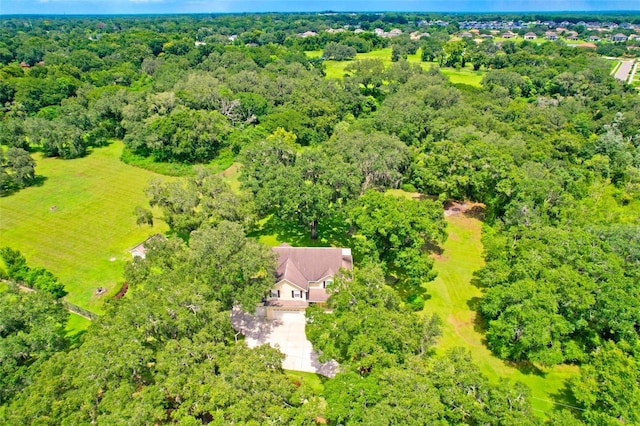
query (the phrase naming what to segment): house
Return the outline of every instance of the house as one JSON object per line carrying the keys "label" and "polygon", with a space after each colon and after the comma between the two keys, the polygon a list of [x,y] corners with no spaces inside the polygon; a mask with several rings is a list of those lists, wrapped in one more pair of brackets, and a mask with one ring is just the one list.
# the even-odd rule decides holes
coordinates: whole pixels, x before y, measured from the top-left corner
{"label": "house", "polygon": [[548,31],[546,32],[545,33],[545,38],[548,40],[558,40],[558,34],[552,31]]}
{"label": "house", "polygon": [[504,32],[501,36],[503,38],[510,39],[516,37],[516,34],[510,31],[506,31],[508,32]]}
{"label": "house", "polygon": [[317,36],[317,33],[313,31],[306,31],[302,33],[299,33],[298,35],[299,37],[304,38]]}
{"label": "house", "polygon": [[601,41],[601,38],[599,36],[595,35],[592,35],[587,39],[591,42],[597,42]]}
{"label": "house", "polygon": [[612,36],[611,39],[614,42],[626,42],[628,38],[625,34],[619,33]]}
{"label": "house", "polygon": [[578,40],[578,33],[575,31],[566,31],[564,35],[567,40]]}
{"label": "house", "polygon": [[528,32],[524,35],[524,39],[527,40],[535,40],[537,37],[535,33],[533,32]]}
{"label": "house", "polygon": [[430,37],[430,35],[428,32],[424,32],[420,33],[419,31],[415,31],[410,34],[410,39],[413,40],[419,40],[424,37]]}
{"label": "house", "polygon": [[326,291],[326,286],[333,281],[334,276],[342,269],[351,270],[353,266],[353,259],[349,248],[292,247],[286,244],[272,248],[278,257],[276,272],[276,283],[264,300],[263,305],[256,308],[256,316],[265,316],[269,319],[282,319],[289,313],[298,314],[306,309],[310,304],[327,302],[329,295]]}
{"label": "house", "polygon": [[474,36],[469,32],[466,31],[459,34],[460,39],[461,38],[471,38]]}

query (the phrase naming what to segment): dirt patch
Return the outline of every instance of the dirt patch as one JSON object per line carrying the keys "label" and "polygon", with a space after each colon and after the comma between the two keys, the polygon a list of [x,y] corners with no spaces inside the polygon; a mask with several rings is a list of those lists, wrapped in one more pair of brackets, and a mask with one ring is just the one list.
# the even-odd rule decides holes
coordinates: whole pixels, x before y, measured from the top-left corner
{"label": "dirt patch", "polygon": [[461,202],[450,200],[444,204],[445,209],[444,212],[445,216],[458,216],[463,215],[465,216],[477,218],[481,220],[484,216],[485,205],[481,203],[472,202],[464,201]]}
{"label": "dirt patch", "polygon": [[233,175],[233,174],[237,173],[241,165],[240,163],[235,163],[233,164],[225,170],[222,173],[224,177],[228,177]]}
{"label": "dirt patch", "polygon": [[124,282],[121,288],[117,294],[113,296],[113,299],[120,299],[127,293],[128,289],[128,282]]}
{"label": "dirt patch", "polygon": [[445,262],[449,260],[449,256],[447,256],[437,253],[431,253],[430,256],[436,260],[440,261],[441,262]]}
{"label": "dirt patch", "polygon": [[447,317],[447,321],[453,326],[456,334],[457,335],[470,346],[481,347],[482,345],[475,342],[471,341],[464,336],[460,331],[462,329],[468,329],[473,330],[475,322],[476,312],[470,312],[467,320],[462,319],[458,319],[452,314]]}

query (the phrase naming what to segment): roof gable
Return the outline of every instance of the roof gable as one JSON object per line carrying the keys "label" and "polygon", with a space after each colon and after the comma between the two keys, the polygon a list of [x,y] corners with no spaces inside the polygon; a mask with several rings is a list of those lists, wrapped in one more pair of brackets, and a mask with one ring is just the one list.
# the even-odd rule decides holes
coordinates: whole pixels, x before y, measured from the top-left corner
{"label": "roof gable", "polygon": [[284,244],[273,248],[274,252],[278,255],[278,265],[276,271],[276,276],[277,282],[286,280],[295,285],[306,290],[309,288],[309,282],[316,282],[334,275],[340,268],[353,269],[353,262],[350,249],[342,248],[313,248],[309,247],[295,248]]}

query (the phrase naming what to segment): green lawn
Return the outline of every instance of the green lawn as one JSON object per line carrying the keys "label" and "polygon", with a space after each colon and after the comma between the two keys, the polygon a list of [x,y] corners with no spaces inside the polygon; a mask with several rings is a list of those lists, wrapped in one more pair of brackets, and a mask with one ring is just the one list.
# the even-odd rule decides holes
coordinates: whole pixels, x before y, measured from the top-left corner
{"label": "green lawn", "polygon": [[66,328],[66,333],[73,345],[79,344],[80,338],[89,327],[91,325],[92,321],[73,313],[70,313]]}
{"label": "green lawn", "polygon": [[320,220],[318,226],[318,238],[314,240],[310,238],[310,228],[305,226],[301,226],[296,223],[284,221],[272,215],[270,215],[259,221],[258,225],[254,231],[248,234],[249,237],[254,238],[261,243],[271,247],[279,246],[282,243],[286,243],[296,247],[349,247],[349,240],[347,234],[348,226],[342,217],[337,216],[333,218]]}
{"label": "green lawn", "polygon": [[[446,68],[441,68],[442,73],[448,77],[451,82],[455,84],[460,83],[478,87],[486,71],[474,71],[470,64],[466,67],[462,69]],[[327,78],[342,79],[345,73],[345,70],[352,61],[325,61]],[[383,61],[386,67],[391,65],[391,48],[384,48],[365,53],[361,53],[357,54],[355,60],[372,59],[379,59]],[[420,50],[416,54],[407,56],[408,63],[418,64],[425,69],[429,69],[437,64],[434,62],[422,62]],[[307,56],[311,58],[320,57],[323,51],[306,51]]]}
{"label": "green lawn", "polygon": [[316,395],[322,395],[324,390],[324,382],[327,378],[315,373],[297,371],[289,370],[285,370],[285,375],[295,384],[300,386],[303,382],[307,385],[313,390]]}
{"label": "green lawn", "polygon": [[505,362],[492,355],[485,344],[480,324],[476,321],[475,306],[482,295],[482,290],[472,284],[474,272],[483,266],[481,235],[481,222],[477,219],[461,215],[447,217],[449,236],[443,247],[443,253],[436,257],[435,266],[438,276],[435,281],[427,284],[428,293],[431,297],[425,302],[424,313],[436,312],[443,320],[443,335],[436,350],[440,352],[452,347],[459,346],[465,347],[470,351],[475,362],[489,379],[496,382],[501,378],[507,378],[525,383],[532,391],[532,401],[534,409],[542,416],[554,407],[553,400],[559,403],[572,405],[572,401],[564,394],[564,380],[577,375],[578,367],[561,365],[551,369],[541,369],[526,365],[520,366]]}
{"label": "green lawn", "polygon": [[[136,226],[135,206],[148,206],[147,199],[143,192],[150,179],[158,175],[145,170],[124,164],[119,159],[123,146],[121,142],[115,142],[108,146],[94,150],[87,157],[73,160],[64,160],[53,158],[42,158],[39,154],[35,154],[37,174],[46,178],[42,185],[25,189],[8,197],[0,198],[0,225],[1,245],[19,249],[26,257],[29,265],[45,267],[60,278],[69,293],[66,298],[71,302],[100,314],[103,300],[116,293],[122,280],[123,264],[131,259],[127,250],[152,234],[167,231],[167,225],[160,221],[154,228]],[[95,296],[96,287],[107,287],[107,295]]]}

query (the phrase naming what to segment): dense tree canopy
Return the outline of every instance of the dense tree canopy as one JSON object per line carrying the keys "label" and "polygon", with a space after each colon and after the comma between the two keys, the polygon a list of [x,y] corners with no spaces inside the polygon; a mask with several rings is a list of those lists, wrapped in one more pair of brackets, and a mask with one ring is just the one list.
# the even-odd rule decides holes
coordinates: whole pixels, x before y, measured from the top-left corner
{"label": "dense tree canopy", "polygon": [[[577,405],[585,410],[579,419],[566,410],[549,415],[553,423],[638,424],[637,387],[640,327],[640,99],[634,86],[613,79],[603,54],[635,54],[605,40],[594,51],[559,42],[495,41],[482,29],[483,42],[459,37],[461,19],[491,21],[505,16],[446,16],[412,13],[218,15],[154,17],[1,18],[0,33],[0,191],[4,196],[41,181],[33,159],[40,155],[73,161],[114,140],[124,140],[123,162],[188,177],[150,183],[147,194],[171,228],[171,239],[152,239],[147,258],[126,267],[132,294],[110,305],[77,348],[69,349],[61,338],[65,314],[45,293],[61,298],[65,287],[47,270],[29,266],[19,252],[4,248],[1,253],[10,278],[39,290],[37,294],[0,291],[3,336],[0,422],[11,424],[158,423],[244,423],[313,424],[319,414],[334,424],[535,424],[524,387],[489,383],[460,349],[436,356],[430,353],[439,330],[437,317],[413,314],[434,275],[427,252],[445,241],[441,200],[471,200],[485,204],[483,235],[486,265],[473,281],[485,291],[477,306],[489,348],[502,359],[545,367],[566,362],[581,365],[581,376],[569,384]],[[320,396],[304,386],[294,387],[281,371],[281,354],[269,348],[250,349],[234,341],[227,311],[238,302],[250,311],[272,285],[274,259],[269,249],[244,236],[268,220],[318,236],[320,223],[338,223],[331,241],[354,248],[358,268],[351,280],[336,280],[330,304],[334,314],[310,309],[308,335],[323,357],[339,360],[344,368]],[[591,33],[577,21],[640,22],[635,15],[521,15],[508,16],[514,21],[566,20],[585,40]],[[241,161],[241,189],[233,191],[215,174],[235,161]],[[326,78],[330,59],[351,59],[340,78]],[[384,59],[357,60],[354,54],[390,47]],[[136,208],[139,225],[154,223],[153,212]],[[541,36],[548,28],[536,23],[531,30]],[[396,28],[403,32],[397,37],[379,36]],[[309,50],[323,51],[324,58],[311,57]]]}
{"label": "dense tree canopy", "polygon": [[32,376],[38,367],[57,352],[66,348],[67,344],[64,331],[69,313],[46,292],[31,292],[21,291],[17,286],[13,285],[0,293],[0,404],[5,404],[22,389],[31,383]]}

